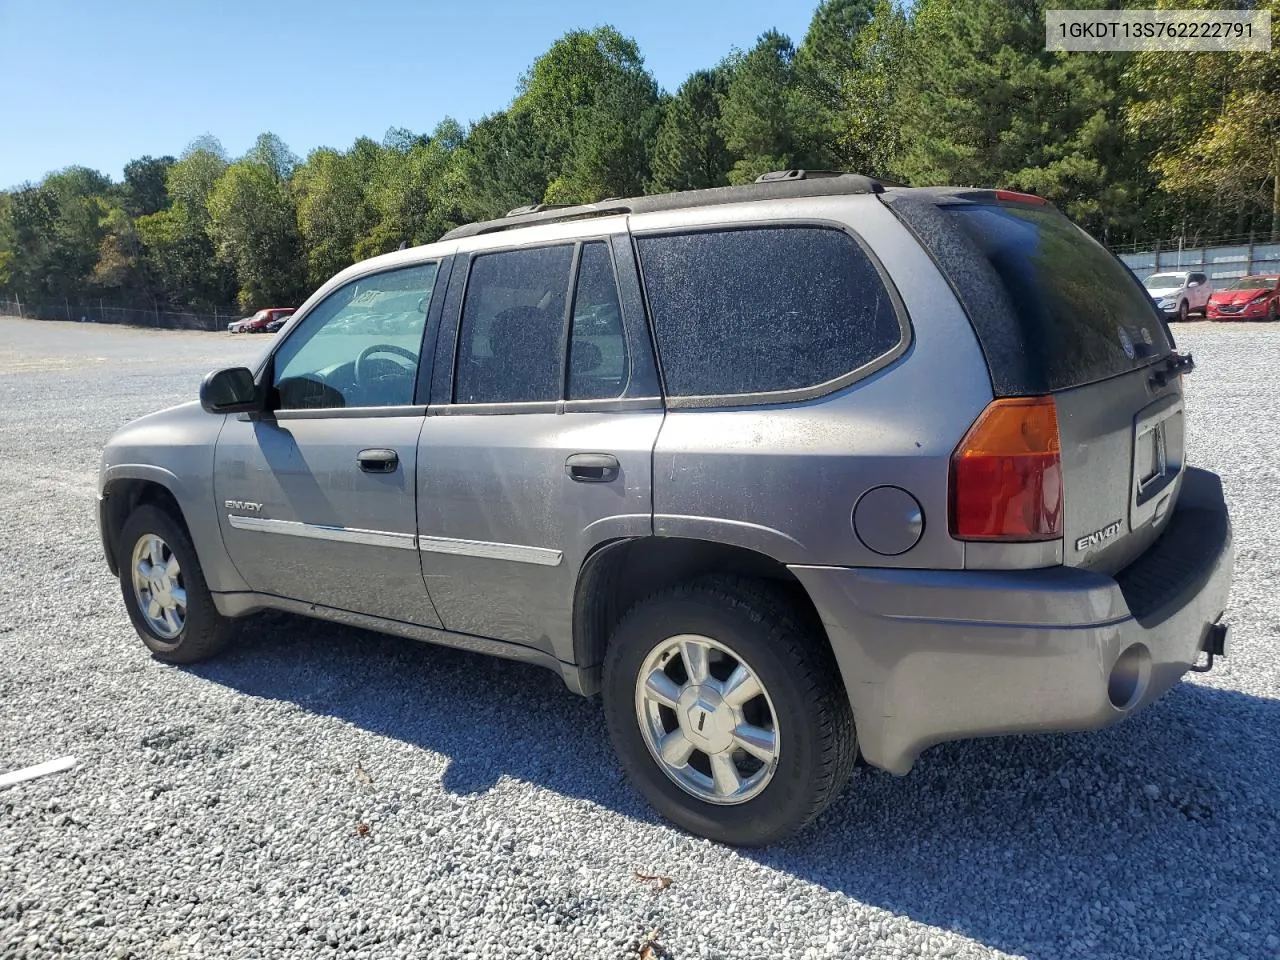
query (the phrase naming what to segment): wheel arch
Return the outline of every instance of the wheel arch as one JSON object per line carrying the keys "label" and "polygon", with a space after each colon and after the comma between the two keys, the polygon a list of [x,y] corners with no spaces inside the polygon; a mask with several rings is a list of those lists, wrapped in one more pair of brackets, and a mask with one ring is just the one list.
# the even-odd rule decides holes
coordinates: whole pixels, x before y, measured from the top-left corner
{"label": "wheel arch", "polygon": [[726,574],[767,581],[786,594],[809,627],[829,645],[827,634],[815,605],[802,584],[786,566],[773,557],[751,549],[721,542],[689,538],[652,536],[614,540],[597,546],[581,565],[575,589],[573,607],[573,657],[578,678],[573,688],[588,696],[599,691],[601,669],[609,637],[628,610],[645,597],[672,586],[712,574]]}
{"label": "wheel arch", "polygon": [[190,538],[191,532],[178,498],[165,480],[168,475],[161,471],[159,476],[122,475],[108,479],[103,487],[101,497],[101,532],[108,566],[114,576],[118,574],[117,550],[120,533],[129,516],[144,504],[154,504],[169,513],[183,528]]}
{"label": "wheel arch", "polygon": [[213,509],[211,487],[189,486],[173,473],[161,467],[144,464],[120,464],[110,467],[103,478],[99,506],[99,522],[104,551],[112,574],[118,576],[117,550],[119,534],[129,515],[144,503],[153,503],[165,509],[183,528],[194,548],[210,590],[215,593],[247,591],[249,587],[239,575],[226,552],[218,526],[217,511]]}

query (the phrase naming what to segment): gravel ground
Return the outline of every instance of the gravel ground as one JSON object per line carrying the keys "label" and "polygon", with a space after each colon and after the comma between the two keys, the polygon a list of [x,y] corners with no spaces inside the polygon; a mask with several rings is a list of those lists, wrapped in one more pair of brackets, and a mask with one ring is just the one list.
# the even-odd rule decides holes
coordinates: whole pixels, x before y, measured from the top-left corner
{"label": "gravel ground", "polygon": [[1191,324],[1176,331],[1201,365],[1188,381],[1191,459],[1222,474],[1237,526],[1237,578],[1228,615],[1234,630],[1233,656],[1207,675],[1195,675],[1136,718],[1104,733],[998,739],[933,747],[905,779],[863,769],[817,827],[779,848],[746,854],[685,836],[661,824],[624,782],[607,744],[598,702],[579,699],[538,669],[277,615],[251,621],[242,644],[223,660],[188,670],[153,662],[133,633],[101,556],[94,515],[95,468],[102,443],[123,422],[192,396],[204,370],[257,355],[267,338],[0,321],[0,771],[75,754],[77,769],[0,792],[0,957],[669,957],[1280,957],[1280,678],[1280,631],[1276,357],[1280,355],[1280,326]]}

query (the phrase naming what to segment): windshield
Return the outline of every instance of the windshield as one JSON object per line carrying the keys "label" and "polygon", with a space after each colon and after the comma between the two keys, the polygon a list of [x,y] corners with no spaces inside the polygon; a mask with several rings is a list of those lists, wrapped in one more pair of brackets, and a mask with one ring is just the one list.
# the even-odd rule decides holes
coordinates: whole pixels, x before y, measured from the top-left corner
{"label": "windshield", "polygon": [[1247,276],[1239,279],[1226,289],[1233,290],[1242,290],[1267,289],[1275,287],[1280,277],[1274,275],[1270,276]]}
{"label": "windshield", "polygon": [[1163,288],[1181,286],[1187,274],[1175,273],[1161,273],[1148,276],[1143,282],[1145,287],[1149,288]]}

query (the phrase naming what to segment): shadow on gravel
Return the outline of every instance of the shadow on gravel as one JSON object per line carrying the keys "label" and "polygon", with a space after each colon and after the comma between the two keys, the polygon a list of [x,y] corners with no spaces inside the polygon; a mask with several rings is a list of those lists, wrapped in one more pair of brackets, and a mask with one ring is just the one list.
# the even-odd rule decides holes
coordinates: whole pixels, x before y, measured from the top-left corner
{"label": "shadow on gravel", "polygon": [[926,752],[911,774],[902,779],[863,770],[813,833],[755,856],[760,862],[921,922],[950,929],[1010,953],[1032,957],[1280,957],[1280,702],[1184,682],[1140,715],[1108,730],[1090,734],[1003,738],[942,745]]}
{"label": "shadow on gravel", "polygon": [[[1089,734],[1005,738],[943,745],[927,751],[907,778],[861,768],[841,798],[816,826],[786,844],[747,854],[759,863],[852,898],[1028,957],[1277,957],[1280,932],[1280,702],[1184,682],[1140,715],[1110,730]],[[505,774],[649,823],[657,818],[625,782],[609,747],[598,702],[574,697],[550,672],[476,655],[283,616],[269,615],[252,622],[255,638],[221,661],[188,669],[202,677],[258,697],[282,700],[448,756],[443,787],[460,795],[484,792]]]}

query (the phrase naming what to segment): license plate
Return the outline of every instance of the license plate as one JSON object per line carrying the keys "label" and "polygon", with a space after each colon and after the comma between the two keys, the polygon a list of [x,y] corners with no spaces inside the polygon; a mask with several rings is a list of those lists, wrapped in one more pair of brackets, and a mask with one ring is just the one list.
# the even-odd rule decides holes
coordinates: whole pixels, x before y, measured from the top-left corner
{"label": "license plate", "polygon": [[1137,450],[1140,458],[1137,465],[1138,475],[1138,491],[1140,496],[1163,479],[1168,473],[1168,461],[1164,422],[1160,422],[1138,439]]}

